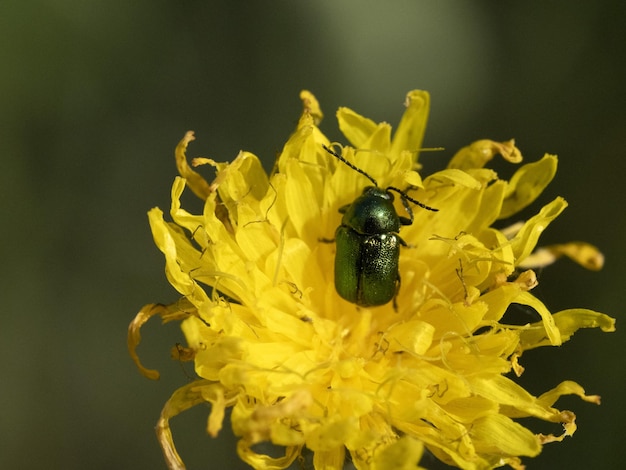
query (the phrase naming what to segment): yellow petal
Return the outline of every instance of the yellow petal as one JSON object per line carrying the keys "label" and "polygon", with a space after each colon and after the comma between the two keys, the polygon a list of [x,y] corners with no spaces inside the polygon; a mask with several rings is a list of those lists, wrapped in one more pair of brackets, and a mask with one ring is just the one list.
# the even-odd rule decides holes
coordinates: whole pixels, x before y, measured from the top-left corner
{"label": "yellow petal", "polygon": [[412,171],[410,171],[405,173],[404,180],[405,183],[416,188],[422,188],[424,187],[423,182],[421,177],[418,172]]}
{"label": "yellow petal", "polygon": [[186,468],[174,445],[173,438],[169,424],[169,420],[184,411],[204,401],[201,389],[209,383],[203,380],[199,380],[186,385],[178,389],[170,398],[166,403],[162,411],[156,427],[156,431],[157,437],[163,451],[167,465],[170,470],[183,470]]}
{"label": "yellow petal", "polygon": [[184,137],[179,143],[176,148],[175,153],[177,167],[180,175],[188,181],[191,189],[200,199],[205,200],[211,192],[210,186],[207,182],[201,175],[190,168],[187,162],[186,151],[188,144],[195,139],[193,131],[188,131]]}
{"label": "yellow petal", "polygon": [[518,212],[533,202],[543,191],[552,180],[557,171],[557,160],[556,156],[550,155],[545,155],[542,159],[536,162],[524,165],[515,172],[508,185],[506,190],[501,212],[499,218],[504,219]]}
{"label": "yellow petal", "polygon": [[371,465],[371,470],[417,470],[422,467],[416,467],[421,458],[423,451],[423,443],[408,436],[404,436],[397,440],[376,453]]}
{"label": "yellow petal", "polygon": [[603,267],[604,261],[604,255],[594,246],[585,242],[578,241],[564,244],[552,245],[539,248],[521,263],[519,267],[530,267],[539,268],[547,266],[551,264],[562,256],[566,256],[587,269],[595,271],[599,270]]}
{"label": "yellow petal", "polygon": [[241,459],[255,469],[264,470],[276,470],[285,469],[291,465],[300,454],[301,450],[301,446],[291,446],[285,447],[285,454],[280,457],[272,457],[268,455],[260,454],[253,451],[250,447],[250,443],[242,439],[240,439],[237,444],[237,453]]}
{"label": "yellow petal", "polygon": [[306,90],[302,90],[300,93],[300,98],[303,103],[304,113],[309,114],[313,117],[315,125],[319,125],[323,117],[322,111],[318,101],[315,97],[310,91]]}
{"label": "yellow petal", "polygon": [[419,355],[424,354],[430,347],[432,343],[435,328],[432,324],[418,320],[411,321],[397,324],[389,330],[386,335],[386,339],[389,341],[391,350],[397,350],[410,351]]}
{"label": "yellow petal", "polygon": [[478,452],[487,452],[493,454],[500,453],[504,455],[515,456],[535,456],[539,454],[541,450],[541,446],[538,438],[530,431],[521,425],[502,415],[494,413],[477,420],[473,424],[470,430],[470,434],[475,442]]}
{"label": "yellow petal", "polygon": [[358,114],[350,109],[348,108],[342,107],[336,112],[340,130],[352,145],[354,147],[358,149],[363,148],[365,143],[376,130],[378,126],[375,122]]}
{"label": "yellow petal", "polygon": [[452,183],[464,187],[477,190],[481,189],[482,185],[481,182],[464,171],[456,169],[447,169],[436,173],[433,177],[428,178],[436,178],[438,182],[445,184],[446,183]]}
{"label": "yellow petal", "polygon": [[[568,309],[556,313],[552,317],[557,328],[560,334],[561,342],[568,341],[579,328],[595,328],[599,327],[603,332],[611,332],[615,331],[615,320],[607,315],[587,309]],[[552,344],[545,336],[543,325],[534,324],[520,333],[520,344],[523,350],[533,349],[537,347],[544,346]]]}
{"label": "yellow petal", "polygon": [[[189,316],[193,310],[192,305],[185,300],[179,304],[175,304],[168,306],[157,304],[150,304],[145,306],[139,311],[134,319],[130,324],[128,330],[127,343],[129,354],[142,374],[148,378],[155,380],[158,379],[160,374],[155,370],[145,368],[142,364],[136,352],[137,347],[141,341],[140,329],[150,318],[156,315],[162,316],[163,323],[174,320],[180,320]],[[183,305],[190,309],[185,312]]]}
{"label": "yellow petal", "polygon": [[309,434],[307,438],[307,447],[316,452],[320,451],[325,452],[330,452],[334,451],[348,439],[350,435],[354,434],[358,429],[357,422],[352,418],[346,419],[332,419],[314,428]]}
{"label": "yellow petal", "polygon": [[479,140],[466,147],[463,148],[457,152],[448,164],[448,169],[452,169],[467,170],[477,168],[482,168],[495,156],[499,154],[506,160],[512,163],[518,163],[522,161],[522,156],[520,151],[515,147],[514,140],[507,141],[502,143],[489,140]]}
{"label": "yellow petal", "polygon": [[562,344],[562,337],[559,329],[555,322],[555,318],[541,301],[528,292],[521,292],[515,299],[515,303],[518,303],[522,305],[526,305],[534,309],[541,317],[543,330],[551,345],[558,346]]}
{"label": "yellow petal", "polygon": [[311,230],[310,221],[319,219],[319,214],[320,200],[312,183],[307,177],[303,168],[297,160],[291,160],[287,166],[287,183],[285,187],[285,198],[288,212],[291,216],[290,221],[294,228],[298,238],[305,240],[309,246],[313,244],[319,236],[315,230]]}
{"label": "yellow petal", "polygon": [[576,383],[572,381],[566,381],[561,383],[553,389],[541,395],[538,400],[548,406],[552,406],[561,396],[568,395],[575,395],[587,402],[598,404],[600,404],[600,397],[596,395],[586,395],[584,389]]}
{"label": "yellow petal", "polygon": [[149,213],[149,220],[155,243],[165,256],[166,262],[166,274],[170,283],[193,304],[200,309],[211,302],[203,289],[198,288],[190,272],[197,263],[200,255],[190,243],[187,237],[173,226],[166,223],[163,219],[163,214],[160,209],[154,208]]}
{"label": "yellow petal", "polygon": [[363,142],[362,146],[358,148],[359,152],[362,149],[370,149],[374,151],[374,155],[371,156],[375,158],[377,152],[384,156],[388,155],[389,153],[391,134],[391,126],[386,123],[380,123],[368,138]]}
{"label": "yellow petal", "polygon": [[414,160],[417,160],[417,155],[422,146],[430,105],[430,97],[428,92],[420,90],[413,90],[406,95],[405,103],[406,109],[393,137],[391,145],[390,153],[397,156],[403,151],[415,152]]}
{"label": "yellow petal", "polygon": [[327,451],[318,451],[314,453],[313,462],[313,467],[316,469],[340,470],[345,468],[345,447],[341,445],[335,448],[335,449]]}
{"label": "yellow petal", "polygon": [[511,245],[516,259],[518,263],[526,259],[531,253],[536,245],[539,238],[542,233],[547,227],[567,206],[567,202],[562,197],[558,197],[550,203],[544,206],[539,213],[527,221],[511,241]]}
{"label": "yellow petal", "polygon": [[[548,398],[542,399],[534,397],[521,386],[504,376],[496,376],[490,379],[483,377],[468,377],[473,392],[485,398],[493,401],[499,404],[501,413],[511,417],[526,417],[533,416],[551,422],[567,422],[570,418],[568,414],[551,407],[554,402],[549,403]],[[556,391],[555,394],[548,396],[558,398],[560,396]],[[571,388],[562,394],[570,393]]]}

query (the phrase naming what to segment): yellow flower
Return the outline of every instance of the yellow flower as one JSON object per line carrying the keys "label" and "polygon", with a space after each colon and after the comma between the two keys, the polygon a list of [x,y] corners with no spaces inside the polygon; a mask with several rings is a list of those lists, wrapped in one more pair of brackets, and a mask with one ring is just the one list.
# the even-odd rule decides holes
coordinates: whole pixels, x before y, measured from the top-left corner
{"label": "yellow flower", "polygon": [[[513,142],[478,141],[455,154],[448,167],[421,180],[417,164],[429,108],[429,94],[414,90],[407,95],[405,114],[392,138],[390,125],[369,120],[344,107],[337,112],[339,126],[351,146],[333,146],[343,157],[372,176],[382,188],[396,186],[439,212],[413,207],[414,221],[399,231],[408,246],[401,248],[399,263],[401,285],[394,302],[366,309],[344,300],[335,291],[333,269],[336,245],[327,242],[341,222],[340,208],[352,202],[369,183],[367,178],[323,150],[332,144],[317,127],[323,115],[313,94],[301,92],[304,109],[294,134],[289,138],[268,177],[256,156],[243,150],[232,163],[219,163],[203,157],[193,160],[194,166],[208,164],[217,170],[212,184],[188,166],[185,153],[194,133],[189,132],[175,150],[179,172],[172,189],[171,222],[166,222],[158,207],[148,213],[155,242],[165,256],[167,278],[183,297],[172,305],[145,305],[129,327],[129,351],[143,373],[155,379],[159,373],[142,367],[136,354],[140,326],[156,314],[165,321],[180,320],[188,344],[173,351],[180,360],[193,360],[199,379],[178,389],[166,403],[156,429],[170,468],[184,468],[169,429],[169,418],[200,403],[211,403],[207,432],[214,437],[221,431],[226,408],[232,408],[231,420],[240,457],[255,468],[286,468],[308,447],[316,469],[341,469],[348,455],[358,469],[414,469],[425,447],[443,462],[465,469],[484,469],[507,465],[522,469],[520,457],[535,457],[546,442],[559,441],[576,430],[574,413],[553,407],[561,395],[573,394],[597,404],[600,397],[587,395],[580,385],[567,380],[536,398],[514,381],[524,371],[519,359],[524,351],[541,346],[558,346],[580,328],[599,327],[604,331],[614,331],[614,319],[583,308],[552,313],[530,291],[538,283],[531,267],[545,266],[564,254],[588,268],[600,269],[603,257],[593,246],[580,242],[535,249],[540,235],[568,204],[560,197],[544,206],[534,217],[509,227],[496,228],[497,224],[532,203],[555,175],[557,160],[552,154],[520,167],[508,182],[484,166],[497,154],[514,164],[523,158]],[[531,307],[538,316],[525,326],[507,323],[507,310],[512,303]],[[541,434],[525,427],[524,416],[564,425],[562,435]],[[181,207],[180,197],[187,187],[205,202],[202,214],[191,214]],[[255,445],[265,441],[284,447],[284,457],[264,456]],[[409,217],[406,209],[397,203],[398,215]]]}

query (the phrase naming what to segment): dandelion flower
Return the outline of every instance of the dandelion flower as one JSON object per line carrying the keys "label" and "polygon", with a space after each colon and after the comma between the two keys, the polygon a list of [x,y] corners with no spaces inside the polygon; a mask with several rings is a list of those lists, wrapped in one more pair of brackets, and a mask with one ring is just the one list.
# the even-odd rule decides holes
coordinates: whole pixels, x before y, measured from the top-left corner
{"label": "dandelion flower", "polygon": [[[523,158],[514,142],[478,141],[456,153],[446,169],[422,178],[417,161],[429,110],[429,94],[416,90],[407,94],[405,112],[393,136],[390,124],[374,122],[344,107],[337,111],[339,126],[350,145],[331,143],[318,128],[323,114],[313,94],[301,92],[304,110],[269,176],[256,156],[243,150],[230,164],[206,158],[194,158],[192,166],[209,165],[216,170],[211,184],[187,164],[186,149],[195,136],[189,131],[175,150],[180,177],[174,180],[169,223],[157,207],[148,213],[155,244],[164,253],[166,277],[182,297],[170,305],[151,304],[144,307],[129,326],[129,352],[144,375],[157,379],[158,372],[142,367],[136,352],[140,328],[151,316],[180,321],[188,345],[174,349],[176,358],[193,361],[198,379],[177,389],[164,406],[156,432],[170,469],[185,468],[174,444],[168,420],[201,402],[212,405],[206,429],[211,437],[219,434],[228,408],[240,458],[258,470],[287,468],[303,451],[312,452],[315,469],[340,469],[349,458],[357,469],[415,469],[425,448],[445,463],[465,469],[523,468],[521,457],[536,457],[544,445],[575,433],[575,413],[554,407],[560,396],[572,394],[595,404],[601,399],[568,380],[535,397],[514,380],[523,372],[521,357],[525,350],[564,343],[581,327],[614,331],[614,320],[602,313],[578,308],[553,313],[531,292],[538,282],[533,270],[566,255],[587,268],[600,269],[603,257],[595,247],[578,241],[550,247],[537,247],[540,235],[568,204],[559,196],[527,220],[508,226],[501,223],[532,203],[556,174],[557,159],[552,154],[520,167],[507,182],[486,166],[497,155],[515,165]],[[413,206],[414,222],[401,228],[400,235],[407,245],[401,248],[399,259],[400,288],[393,302],[367,309],[342,299],[335,289],[333,268],[336,246],[328,242],[341,222],[340,208],[352,202],[369,183],[367,178],[325,151],[330,146],[375,179],[381,188],[396,187],[439,212]],[[537,315],[522,326],[507,322],[507,309],[514,304],[530,307]],[[525,427],[524,416],[563,425],[561,435],[543,434]],[[203,212],[195,215],[181,207],[181,194],[190,190],[203,201]],[[265,455],[257,445],[266,441],[285,449],[281,457]],[[407,210],[396,200],[398,214],[405,216]]]}

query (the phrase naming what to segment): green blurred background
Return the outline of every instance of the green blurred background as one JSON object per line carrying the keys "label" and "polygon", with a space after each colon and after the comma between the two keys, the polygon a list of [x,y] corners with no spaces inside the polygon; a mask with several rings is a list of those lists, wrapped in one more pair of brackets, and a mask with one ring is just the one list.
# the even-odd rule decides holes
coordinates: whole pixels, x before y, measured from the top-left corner
{"label": "green blurred background", "polygon": [[[554,310],[583,306],[621,317],[625,300],[624,150],[626,146],[626,34],[626,3],[615,1],[331,1],[184,1],[4,0],[0,2],[0,159],[2,275],[0,468],[35,469],[89,468],[94,469],[166,468],[152,431],[163,403],[194,371],[169,359],[169,347],[183,339],[176,325],[147,324],[140,353],[147,366],[161,369],[162,379],[155,383],[140,376],[126,353],[126,327],[142,304],[178,298],[165,280],[163,259],[151,239],[145,211],[156,205],[168,209],[171,183],[176,173],[172,149],[189,128],[197,132],[189,153],[228,161],[242,148],[258,154],[268,168],[294,127],[301,109],[297,93],[304,88],[314,91],[327,115],[321,127],[332,139],[340,139],[334,114],[338,106],[347,106],[377,121],[399,122],[406,92],[417,87],[431,91],[432,107],[425,145],[447,148],[421,156],[427,172],[442,168],[453,151],[479,138],[515,139],[529,162],[548,152],[560,155],[559,174],[534,208],[562,194],[571,206],[544,235],[543,243],[583,239],[601,247],[607,258],[604,270],[593,274],[566,260],[542,272],[536,293]],[[523,383],[536,395],[566,379],[578,380],[589,392],[603,395],[602,407],[564,398],[561,405],[577,412],[579,431],[564,443],[548,445],[539,459],[527,460],[530,468],[622,468],[626,463],[626,420],[623,330],[612,334],[584,330],[562,347],[525,354]],[[173,420],[176,442],[190,468],[248,468],[237,461],[228,432],[214,441],[203,434],[208,409],[200,407]]]}

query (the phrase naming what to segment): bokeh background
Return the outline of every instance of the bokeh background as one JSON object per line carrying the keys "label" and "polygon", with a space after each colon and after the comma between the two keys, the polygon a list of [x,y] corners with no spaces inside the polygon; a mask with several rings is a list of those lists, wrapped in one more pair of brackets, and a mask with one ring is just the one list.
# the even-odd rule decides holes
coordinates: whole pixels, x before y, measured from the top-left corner
{"label": "bokeh background", "polygon": [[[427,173],[443,167],[452,152],[478,138],[515,139],[529,162],[548,152],[560,155],[558,176],[534,208],[562,194],[571,205],[544,235],[543,243],[582,239],[601,247],[607,259],[603,271],[589,273],[566,259],[542,272],[536,293],[554,310],[585,306],[617,316],[619,329],[626,299],[624,195],[626,132],[626,3],[615,0],[441,1],[412,0],[376,1],[186,1],[4,0],[0,2],[0,226],[2,306],[0,332],[0,468],[33,469],[165,469],[153,430],[163,402],[194,373],[190,366],[171,361],[168,348],[183,339],[176,325],[147,324],[140,352],[147,366],[161,370],[162,379],[154,383],[140,376],[126,353],[126,327],[142,304],[178,298],[165,280],[163,259],[151,240],[146,213],[153,205],[168,209],[170,186],[176,173],[172,149],[189,128],[197,133],[188,153],[227,162],[242,148],[260,155],[268,168],[294,127],[301,109],[298,93],[304,88],[314,91],[327,115],[321,127],[332,139],[341,139],[333,112],[345,105],[377,121],[399,122],[406,92],[417,87],[431,91],[432,107],[425,145],[447,149],[421,155]],[[523,383],[536,395],[568,378],[603,396],[602,407],[567,398],[560,403],[578,414],[579,431],[561,444],[548,445],[539,459],[527,460],[530,468],[622,468],[626,463],[625,346],[623,330],[610,334],[582,330],[565,346],[526,353]],[[172,422],[178,448],[190,468],[248,468],[237,461],[228,429],[215,441],[204,435],[207,410],[199,407]]]}

